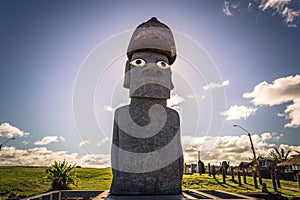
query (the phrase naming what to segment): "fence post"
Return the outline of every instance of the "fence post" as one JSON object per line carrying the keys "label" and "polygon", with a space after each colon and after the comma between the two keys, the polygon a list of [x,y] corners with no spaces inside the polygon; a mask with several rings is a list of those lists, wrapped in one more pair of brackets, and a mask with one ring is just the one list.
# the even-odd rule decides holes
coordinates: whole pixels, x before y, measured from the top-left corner
{"label": "fence post", "polygon": [[191,174],[195,173],[195,170],[193,164],[191,162]]}
{"label": "fence post", "polygon": [[216,173],[215,166],[213,164],[212,169],[212,173],[214,180],[216,177],[215,178]]}
{"label": "fence post", "polygon": [[258,188],[257,181],[257,177],[255,169],[254,171],[253,169],[252,174],[253,174],[254,186],[257,190]]}
{"label": "fence post", "polygon": [[202,164],[200,160],[198,162],[198,169],[199,175],[202,175]]}
{"label": "fence post", "polygon": [[244,184],[247,184],[246,173],[244,167],[242,171],[243,175]]}
{"label": "fence post", "polygon": [[208,163],[208,173],[210,177],[211,175],[211,170],[210,163]]}
{"label": "fence post", "polygon": [[281,188],[280,177],[281,179],[280,175],[281,177],[280,171],[277,169],[275,169],[275,175],[276,181],[278,188]]}
{"label": "fence post", "polygon": [[226,184],[226,172],[227,174],[226,169],[226,164],[224,161],[222,164],[222,173],[223,179],[223,183]]}
{"label": "fence post", "polygon": [[261,170],[259,164],[258,166],[257,173],[259,181],[259,184],[262,185],[263,184],[262,181]]}
{"label": "fence post", "polygon": [[277,192],[277,188],[275,178],[274,170],[271,171],[271,176],[273,187],[275,192]]}
{"label": "fence post", "polygon": [[241,176],[240,171],[237,172],[238,176],[238,180],[239,186],[243,185],[241,183]]}
{"label": "fence post", "polygon": [[298,172],[296,176],[297,176],[298,187],[300,190],[300,173]]}
{"label": "fence post", "polygon": [[235,167],[231,166],[231,173],[232,181],[236,181],[234,179],[234,168]]}
{"label": "fence post", "polygon": [[226,184],[226,170],[224,169],[222,169],[222,171],[223,183]]}

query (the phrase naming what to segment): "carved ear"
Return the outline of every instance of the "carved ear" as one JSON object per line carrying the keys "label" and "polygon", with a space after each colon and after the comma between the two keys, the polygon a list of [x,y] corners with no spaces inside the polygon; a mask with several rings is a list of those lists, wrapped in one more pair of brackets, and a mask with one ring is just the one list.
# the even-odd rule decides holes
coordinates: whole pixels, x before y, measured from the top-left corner
{"label": "carved ear", "polygon": [[128,88],[129,90],[130,86],[130,74],[129,72],[131,67],[130,64],[130,60],[127,60],[125,68],[125,73],[123,86],[124,88]]}

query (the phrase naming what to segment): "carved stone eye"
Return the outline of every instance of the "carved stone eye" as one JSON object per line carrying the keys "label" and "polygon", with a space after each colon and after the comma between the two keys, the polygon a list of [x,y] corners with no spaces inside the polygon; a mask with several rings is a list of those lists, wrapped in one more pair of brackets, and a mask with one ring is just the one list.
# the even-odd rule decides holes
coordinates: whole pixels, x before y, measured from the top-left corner
{"label": "carved stone eye", "polygon": [[163,69],[167,69],[170,68],[170,65],[164,61],[159,61],[155,64],[157,64],[157,66]]}
{"label": "carved stone eye", "polygon": [[144,60],[140,58],[136,59],[135,59],[129,63],[132,65],[138,67],[144,66],[146,64],[145,60]]}

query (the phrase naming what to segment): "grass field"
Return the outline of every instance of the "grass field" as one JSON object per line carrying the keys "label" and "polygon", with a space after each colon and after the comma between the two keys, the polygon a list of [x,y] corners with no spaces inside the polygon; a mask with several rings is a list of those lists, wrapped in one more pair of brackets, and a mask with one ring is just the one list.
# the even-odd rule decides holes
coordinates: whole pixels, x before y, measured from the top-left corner
{"label": "grass field", "polygon": [[[46,174],[45,173],[46,168],[42,167],[0,167],[0,193],[3,194],[0,200],[7,198],[9,194],[8,192],[12,192],[17,195],[30,196],[45,192],[51,189],[51,182],[44,178]],[[231,176],[227,176],[226,184],[222,184],[222,175],[217,175],[215,179],[206,174],[202,175],[196,174],[191,175],[184,175],[183,180],[183,189],[209,189],[229,191],[234,193],[255,192],[261,192],[261,186],[257,189],[254,188],[253,180],[252,177],[247,177],[247,184],[242,184],[242,186],[238,186],[238,183],[231,180]],[[112,176],[111,169],[101,169],[77,168],[76,170],[80,179],[77,185],[73,187],[73,189],[80,190],[104,190],[109,189]],[[296,182],[286,181],[281,181],[282,188],[277,189],[281,194],[288,197],[300,197],[300,192]],[[268,191],[273,192],[272,183],[270,179],[264,179],[263,182],[267,183]]]}

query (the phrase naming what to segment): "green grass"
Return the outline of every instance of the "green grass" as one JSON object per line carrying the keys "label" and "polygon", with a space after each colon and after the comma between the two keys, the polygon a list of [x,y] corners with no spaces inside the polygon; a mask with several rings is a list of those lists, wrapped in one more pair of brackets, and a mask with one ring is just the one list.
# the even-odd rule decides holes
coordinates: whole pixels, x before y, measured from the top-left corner
{"label": "green grass", "polygon": [[[12,192],[17,195],[21,195],[30,196],[46,192],[51,189],[51,182],[44,178],[46,174],[45,173],[46,168],[42,167],[0,167],[0,192]],[[215,180],[213,177],[206,174],[201,175],[197,174],[183,176],[183,189],[195,189],[222,190],[235,193],[254,192],[261,192],[261,186],[257,189],[254,188],[253,179],[252,177],[247,177],[247,184],[242,184],[242,186],[238,186],[237,179],[235,176],[236,182],[231,181],[231,176],[227,176],[226,184],[222,184],[222,175],[217,175]],[[72,189],[81,190],[105,190],[109,189],[111,182],[112,174],[110,169],[80,168],[76,168],[79,180],[77,186],[73,186]],[[278,188],[279,192],[288,197],[300,197],[300,192],[296,182],[286,181],[281,181],[282,188]],[[273,192],[272,182],[268,179],[262,179],[267,185],[269,191]],[[0,197],[0,199],[4,199],[8,197],[8,193],[4,196]]]}
{"label": "green grass", "polygon": [[[0,193],[8,192],[12,192],[17,195],[31,196],[49,191],[51,188],[51,181],[44,178],[46,175],[45,170],[46,172],[46,167],[0,167]],[[110,169],[102,169],[76,168],[75,170],[77,171],[79,180],[77,186],[73,186],[72,189],[81,190],[104,190],[109,189],[111,182],[112,174]],[[3,198],[7,198],[9,194],[6,194]],[[1,200],[1,195],[0,199]]]}
{"label": "green grass", "polygon": [[[206,174],[201,175],[197,174],[192,175],[184,175],[183,180],[183,189],[189,189],[212,190],[210,189],[218,190],[222,190],[235,193],[261,192],[262,188],[258,182],[258,189],[255,190],[253,177],[247,177],[247,184],[243,184],[243,177],[241,177],[242,184],[243,185],[239,186],[237,180],[237,175],[234,182],[229,174],[226,179],[226,184],[223,183],[222,175],[216,175],[216,179],[213,179],[213,177]],[[281,188],[278,188],[278,192],[287,197],[300,197],[300,191],[296,182],[281,180]],[[263,179],[263,182],[266,183],[269,192],[274,192],[272,181],[269,179]]]}
{"label": "green grass", "polygon": [[76,169],[78,173],[78,178],[80,179],[75,189],[80,190],[106,190],[110,188],[111,181],[112,177],[112,174],[111,169],[108,168],[104,169],[98,169],[90,168],[92,169],[86,168],[79,168],[81,169]]}

